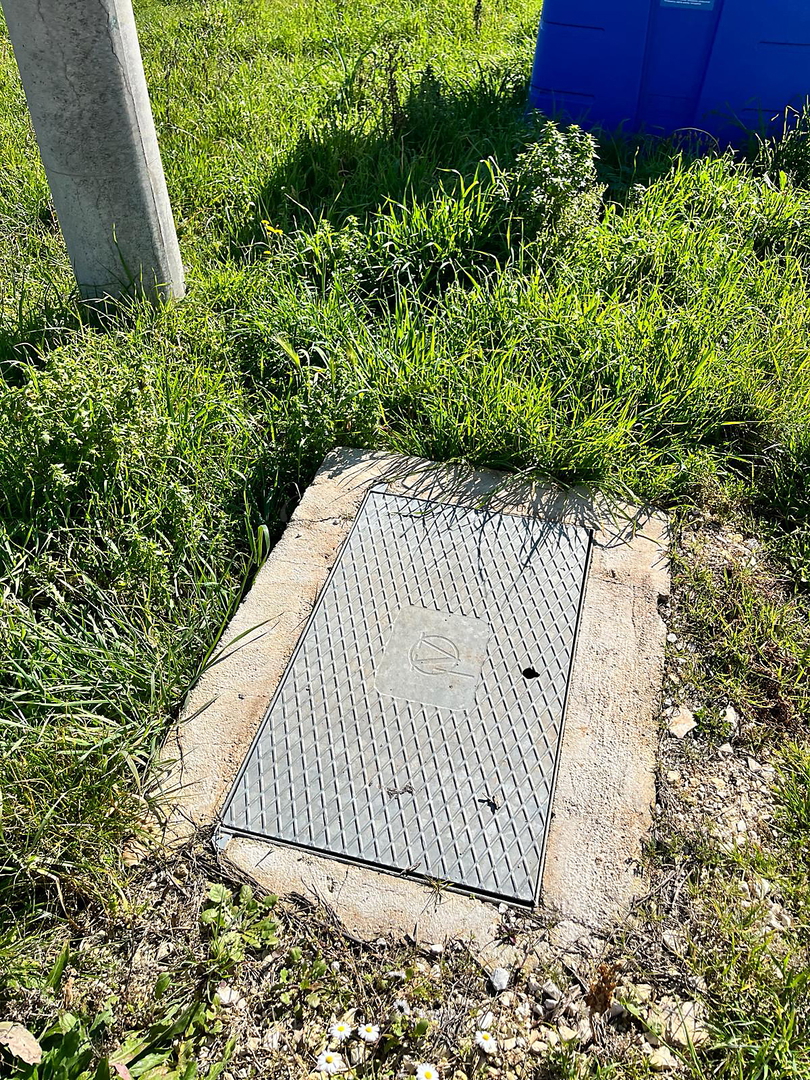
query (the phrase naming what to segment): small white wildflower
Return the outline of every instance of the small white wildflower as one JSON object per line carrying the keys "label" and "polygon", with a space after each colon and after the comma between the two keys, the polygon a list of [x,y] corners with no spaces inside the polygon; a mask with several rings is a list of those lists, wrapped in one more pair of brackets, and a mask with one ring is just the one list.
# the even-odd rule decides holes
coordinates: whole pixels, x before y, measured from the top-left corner
{"label": "small white wildflower", "polygon": [[329,1030],[330,1037],[336,1042],[341,1043],[350,1037],[352,1033],[351,1025],[343,1021],[338,1021],[331,1026]]}
{"label": "small white wildflower", "polygon": [[416,1074],[417,1080],[439,1080],[438,1070],[434,1064],[424,1063],[416,1065]]}
{"label": "small white wildflower", "polygon": [[478,1030],[475,1035],[475,1045],[486,1054],[494,1054],[497,1049],[497,1040],[491,1033],[485,1030]]}
{"label": "small white wildflower", "polygon": [[333,1051],[327,1050],[320,1054],[317,1060],[316,1067],[318,1071],[328,1074],[334,1074],[343,1071],[346,1067],[341,1055]]}
{"label": "small white wildflower", "polygon": [[357,1030],[358,1036],[364,1041],[368,1043],[374,1043],[379,1039],[380,1033],[379,1025],[368,1023],[359,1026]]}

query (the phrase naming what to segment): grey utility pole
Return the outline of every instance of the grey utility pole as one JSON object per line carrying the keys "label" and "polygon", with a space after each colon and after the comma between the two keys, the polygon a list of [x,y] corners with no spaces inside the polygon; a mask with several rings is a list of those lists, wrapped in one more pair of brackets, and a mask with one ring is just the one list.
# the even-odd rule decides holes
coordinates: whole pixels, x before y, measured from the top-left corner
{"label": "grey utility pole", "polygon": [[155,300],[184,295],[183,270],[144,75],[131,0],[1,0],[56,210],[82,296],[90,300],[141,293]]}

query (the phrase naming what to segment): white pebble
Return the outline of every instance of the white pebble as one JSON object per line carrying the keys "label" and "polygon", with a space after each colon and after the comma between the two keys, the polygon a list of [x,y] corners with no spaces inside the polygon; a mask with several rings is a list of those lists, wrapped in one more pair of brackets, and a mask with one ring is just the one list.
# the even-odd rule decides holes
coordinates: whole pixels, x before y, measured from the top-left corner
{"label": "white pebble", "polygon": [[772,888],[770,881],[764,878],[759,877],[755,877],[753,881],[753,893],[760,899],[764,899],[770,892]]}
{"label": "white pebble", "polygon": [[216,993],[216,998],[223,1007],[240,1009],[244,1007],[246,1002],[243,996],[234,988],[222,982],[217,988]]}
{"label": "white pebble", "polygon": [[648,1063],[653,1070],[657,1072],[671,1071],[677,1068],[679,1064],[679,1060],[664,1046],[660,1046],[651,1053],[648,1059]]}
{"label": "white pebble", "polygon": [[670,734],[679,739],[683,738],[697,726],[697,722],[694,718],[693,713],[688,709],[682,706],[677,711],[669,724],[668,729]]}

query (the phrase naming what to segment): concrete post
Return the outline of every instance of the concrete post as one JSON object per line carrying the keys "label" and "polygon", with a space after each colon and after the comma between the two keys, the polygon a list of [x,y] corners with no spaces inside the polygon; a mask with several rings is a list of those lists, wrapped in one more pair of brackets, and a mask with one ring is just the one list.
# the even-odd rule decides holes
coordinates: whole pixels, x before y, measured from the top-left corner
{"label": "concrete post", "polygon": [[56,210],[82,296],[92,300],[140,293],[153,299],[183,296],[183,270],[146,87],[131,0],[1,0]]}

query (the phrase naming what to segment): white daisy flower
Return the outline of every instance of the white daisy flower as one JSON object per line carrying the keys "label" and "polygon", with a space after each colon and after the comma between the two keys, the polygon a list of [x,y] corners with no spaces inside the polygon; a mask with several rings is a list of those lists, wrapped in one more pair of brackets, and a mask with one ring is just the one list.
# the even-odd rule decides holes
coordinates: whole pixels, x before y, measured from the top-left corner
{"label": "white daisy flower", "polygon": [[334,1051],[327,1050],[320,1054],[317,1060],[316,1067],[318,1071],[328,1074],[334,1074],[343,1071],[346,1067],[341,1055]]}
{"label": "white daisy flower", "polygon": [[435,1064],[423,1063],[416,1066],[416,1074],[417,1080],[439,1080],[439,1074]]}
{"label": "white daisy flower", "polygon": [[341,1043],[350,1037],[352,1033],[352,1029],[351,1025],[344,1021],[338,1021],[331,1026],[329,1030],[329,1034],[332,1040]]}
{"label": "white daisy flower", "polygon": [[358,1026],[357,1035],[364,1041],[368,1043],[374,1043],[379,1039],[380,1033],[380,1029],[378,1025],[369,1023]]}
{"label": "white daisy flower", "polygon": [[491,1033],[485,1030],[480,1030],[475,1033],[474,1039],[476,1046],[486,1054],[494,1054],[497,1050],[497,1040]]}

